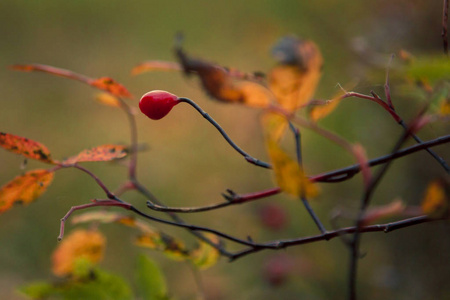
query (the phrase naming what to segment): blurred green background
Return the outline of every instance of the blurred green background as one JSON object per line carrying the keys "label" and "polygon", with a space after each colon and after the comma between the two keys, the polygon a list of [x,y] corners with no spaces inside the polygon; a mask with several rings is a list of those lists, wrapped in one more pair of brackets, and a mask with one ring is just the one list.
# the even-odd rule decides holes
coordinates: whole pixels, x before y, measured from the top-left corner
{"label": "blurred green background", "polygon": [[[66,157],[86,148],[109,143],[128,143],[129,135],[126,117],[121,111],[93,102],[96,91],[79,83],[38,73],[27,74],[8,70],[7,66],[16,63],[42,63],[69,69],[93,77],[110,76],[126,86],[138,98],[148,90],[161,89],[193,99],[221,124],[238,145],[256,157],[267,160],[258,117],[258,110],[211,101],[200,89],[198,83],[177,73],[148,73],[132,78],[130,69],[141,61],[153,59],[174,61],[172,47],[175,33],[181,30],[185,35],[185,49],[196,56],[245,71],[268,71],[274,62],[270,55],[270,47],[282,36],[292,34],[315,41],[322,51],[326,65],[315,97],[325,99],[333,96],[337,83],[345,84],[358,77],[360,83],[356,90],[366,93],[373,89],[382,94],[383,70],[391,54],[405,48],[415,54],[442,53],[441,30],[442,1],[356,1],[255,1],[129,1],[105,0],[50,1],[1,0],[0,5],[0,130],[33,139],[45,144],[56,158]],[[184,206],[208,204],[221,201],[220,193],[230,188],[239,193],[252,192],[273,186],[270,172],[246,164],[202,117],[185,105],[179,105],[165,118],[157,122],[138,116],[139,140],[149,145],[149,151],[140,154],[138,172],[142,182],[167,205]],[[279,251],[263,252],[229,263],[223,258],[217,266],[201,273],[207,299],[340,299],[345,298],[348,257],[346,246],[338,239]],[[450,244],[448,224],[438,223],[414,227],[385,235],[381,233],[364,235],[362,251],[367,254],[360,262],[359,285],[364,299],[442,299],[450,297],[448,282],[450,274]],[[104,195],[91,179],[76,170],[61,170],[44,196],[26,208],[17,207],[0,216],[0,287],[3,299],[20,299],[13,287],[35,280],[50,278],[50,254],[56,246],[60,219],[71,206],[84,203]],[[191,223],[212,227],[243,238],[249,235],[257,241],[297,237],[319,233],[299,202],[281,195],[252,203],[184,217]],[[402,130],[375,104],[358,100],[349,100],[321,124],[354,142],[358,141],[366,148],[370,158],[387,153]],[[398,196],[411,205],[419,203],[428,181],[443,174],[440,168],[426,153],[418,153],[395,162],[375,195],[374,204],[388,203]],[[108,237],[108,246],[103,267],[132,280],[136,253],[146,252],[132,245],[135,232],[115,225],[101,227]],[[304,131],[303,142],[305,167],[310,175],[352,164],[352,158],[326,140]],[[329,229],[330,212],[338,206],[351,211],[357,207],[361,193],[361,178],[338,185],[321,185],[322,195],[312,205]],[[195,299],[198,289],[187,264],[172,261],[155,252],[147,252],[156,259],[166,275],[171,293],[178,299]],[[85,165],[113,189],[126,178],[126,168],[116,164],[92,163]],[[275,202],[287,215],[288,224],[281,230],[274,231],[260,223],[261,208]],[[0,150],[0,184],[23,172],[22,157]],[[393,84],[393,96],[399,112],[408,120],[421,105],[416,100],[403,97]],[[284,283],[272,286],[267,278],[271,263],[293,265]],[[447,129],[437,124],[425,128],[420,135],[425,140],[444,134]],[[185,231],[160,226],[193,246],[195,242]],[[123,198],[144,209],[145,199],[132,191]],[[435,150],[449,160],[448,147],[442,146]],[[45,166],[29,160],[26,170]]]}

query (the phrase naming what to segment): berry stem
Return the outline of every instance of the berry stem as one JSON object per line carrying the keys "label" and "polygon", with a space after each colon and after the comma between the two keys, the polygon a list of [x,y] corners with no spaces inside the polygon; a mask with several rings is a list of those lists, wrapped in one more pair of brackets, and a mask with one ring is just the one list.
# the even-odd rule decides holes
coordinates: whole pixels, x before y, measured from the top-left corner
{"label": "berry stem", "polygon": [[271,165],[268,163],[259,160],[251,156],[234,143],[231,139],[223,129],[211,116],[198,106],[195,102],[188,98],[179,98],[178,100],[181,102],[185,102],[193,107],[209,122],[216,128],[229,144],[231,146],[239,153],[249,162],[260,167],[271,169]]}

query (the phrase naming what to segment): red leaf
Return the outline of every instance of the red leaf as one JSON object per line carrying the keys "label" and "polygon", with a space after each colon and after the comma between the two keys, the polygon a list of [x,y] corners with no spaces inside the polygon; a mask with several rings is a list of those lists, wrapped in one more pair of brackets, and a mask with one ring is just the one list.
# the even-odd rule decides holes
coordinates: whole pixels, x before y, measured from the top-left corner
{"label": "red leaf", "polygon": [[54,163],[50,156],[51,156],[49,151],[46,146],[43,145],[38,142],[29,139],[6,133],[0,132],[0,146],[10,151],[24,156],[28,158],[34,159],[49,163]]}
{"label": "red leaf", "polygon": [[23,71],[27,72],[36,71],[43,72],[58,76],[75,80],[80,81],[87,84],[102,90],[104,90],[116,96],[122,97],[131,98],[132,96],[125,87],[117,82],[111,78],[107,77],[103,77],[96,79],[91,78],[81,74],[76,73],[72,71],[51,66],[40,64],[30,64],[26,65],[14,65],[10,67],[14,70]]}
{"label": "red leaf", "polygon": [[0,188],[0,213],[10,209],[14,203],[21,203],[28,204],[41,195],[52,181],[54,176],[54,173],[44,169],[38,169],[27,172],[24,175],[18,176],[11,181]]}
{"label": "red leaf", "polygon": [[72,164],[80,162],[105,161],[109,161],[125,157],[128,153],[127,154],[127,149],[125,146],[117,145],[103,145],[101,146],[95,147],[91,149],[87,149],[82,151],[77,155],[69,158],[62,162],[65,164]]}
{"label": "red leaf", "polygon": [[86,83],[88,83],[90,79],[89,77],[73,72],[69,70],[58,68],[51,66],[40,64],[30,64],[26,65],[15,65],[11,66],[11,69],[19,71],[31,72],[32,71],[38,71],[43,72],[62,77],[77,80]]}

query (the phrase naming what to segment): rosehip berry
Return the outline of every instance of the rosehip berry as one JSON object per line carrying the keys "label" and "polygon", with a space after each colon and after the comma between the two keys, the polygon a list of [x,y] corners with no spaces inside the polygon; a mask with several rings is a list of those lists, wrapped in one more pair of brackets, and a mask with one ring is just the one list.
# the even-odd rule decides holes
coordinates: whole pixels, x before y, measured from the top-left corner
{"label": "rosehip berry", "polygon": [[142,113],[149,117],[149,118],[154,120],[158,120],[162,118],[167,115],[174,106],[179,103],[179,98],[175,95],[165,91],[159,90],[155,90],[147,93],[142,96],[139,103],[139,107]]}

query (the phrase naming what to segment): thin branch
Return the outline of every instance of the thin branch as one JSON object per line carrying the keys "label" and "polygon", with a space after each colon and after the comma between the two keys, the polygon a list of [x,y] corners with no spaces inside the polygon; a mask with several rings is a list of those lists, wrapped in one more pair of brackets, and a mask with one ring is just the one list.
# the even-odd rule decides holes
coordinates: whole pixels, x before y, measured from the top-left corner
{"label": "thin branch", "polygon": [[94,200],[94,202],[77,206],[72,206],[70,209],[66,214],[61,220],[60,229],[60,233],[58,237],[58,241],[60,241],[64,238],[65,223],[72,213],[78,210],[81,210],[93,207],[104,206],[116,206],[121,207],[126,209],[130,209],[131,205],[126,203],[120,202],[113,200]]}
{"label": "thin branch", "polygon": [[187,103],[193,107],[209,122],[216,128],[229,144],[231,146],[239,153],[249,162],[255,165],[265,168],[271,168],[270,164],[259,160],[251,156],[234,143],[224,130],[221,127],[211,116],[200,108],[195,102],[188,98],[179,98],[178,101]]}
{"label": "thin branch", "polygon": [[[204,232],[208,232],[216,235],[239,244],[245,245],[256,248],[262,248],[275,249],[278,247],[275,245],[270,245],[255,243],[250,240],[244,240],[224,233],[217,230],[205,227],[184,223],[173,222],[155,217],[147,214],[135,208],[131,205],[130,210],[143,217],[150,220],[165,224],[188,229],[194,232],[199,231]],[[229,257],[232,254],[225,255]]]}
{"label": "thin branch", "polygon": [[86,173],[93,178],[96,182],[103,190],[106,194],[107,198],[112,199],[116,199],[115,195],[111,192],[101,180],[101,179],[97,177],[97,176],[87,169],[78,164],[72,164],[74,165],[64,166],[65,167],[73,167],[82,171]]}
{"label": "thin branch", "polygon": [[[303,188],[301,192],[300,198],[305,208],[322,234],[323,234],[327,231],[326,230],[324,226],[317,215],[316,215],[305,195],[304,190]],[[290,128],[294,134],[296,145],[296,149],[297,161],[299,166],[303,171],[303,161],[301,147],[301,134],[299,129],[293,126],[293,125],[290,121],[289,124]]]}
{"label": "thin branch", "polygon": [[[227,202],[222,202],[205,206],[195,207],[170,207],[156,204],[153,202],[147,202],[148,207],[154,210],[168,212],[191,213],[207,211],[261,199],[281,193],[279,186],[262,191],[243,194],[237,194],[233,192],[229,195],[224,194],[223,196],[227,198]],[[368,161],[370,167],[382,164],[395,159],[400,158],[427,148],[444,144],[450,141],[450,135],[447,135],[400,150],[395,153],[379,157]],[[354,164],[354,165],[344,168],[312,176],[308,179],[315,182],[334,183],[343,181],[351,178],[360,171],[360,164]]]}
{"label": "thin branch", "polygon": [[129,177],[131,181],[136,178],[137,161],[138,147],[138,133],[136,121],[135,114],[132,108],[122,99],[118,98],[120,102],[122,108],[127,116],[130,128],[131,150],[130,156],[129,171]]}
{"label": "thin branch", "polygon": [[[322,241],[327,241],[337,237],[355,233],[358,227],[354,226],[339,229],[332,231],[328,231],[327,233],[318,235],[287,240],[282,240],[266,243],[266,245],[277,245],[277,249],[281,249],[289,247],[312,243]],[[364,226],[358,229],[360,233],[378,232],[383,232],[388,233],[400,229],[424,223],[438,221],[443,219],[432,219],[424,215],[384,224]],[[245,256],[266,249],[262,248],[248,248],[233,254],[230,260],[235,260]]]}
{"label": "thin branch", "polygon": [[392,102],[391,97],[390,87],[389,82],[389,70],[392,63],[392,61],[395,55],[393,54],[392,54],[389,60],[388,64],[386,68],[386,76],[385,83],[384,87],[386,100],[390,108],[395,111],[395,109]]}
{"label": "thin branch", "polygon": [[[356,222],[356,230],[353,236],[353,238],[350,244],[350,260],[348,285],[349,299],[356,300],[356,288],[357,272],[359,255],[359,251],[361,240],[360,228],[363,227],[363,221],[366,210],[377,187],[389,168],[393,160],[390,160],[380,168],[376,174],[372,178],[365,190],[362,199]],[[410,128],[408,127],[399,139],[391,152],[393,154],[399,151],[403,144],[411,134]],[[423,108],[422,110],[415,119],[413,123],[421,117],[425,111]]]}
{"label": "thin branch", "polygon": [[[153,204],[164,207],[164,205],[144,186],[135,178],[132,183],[133,183],[137,191],[144,195]],[[189,232],[195,236],[199,239],[205,242],[213,247],[219,251],[222,255],[226,256],[230,256],[230,253],[225,250],[221,245],[216,244],[199,232],[194,231],[190,230]],[[168,215],[174,220],[174,224],[183,225],[187,224],[183,220],[173,212],[167,211]],[[147,214],[141,213],[145,216]],[[180,226],[183,227],[185,226]]]}
{"label": "thin branch", "polygon": [[[375,94],[376,93],[371,92],[373,96],[372,97],[367,95],[362,94],[353,92],[346,93],[342,98],[355,97],[370,100],[375,102],[382,106],[385,110],[389,112],[396,122],[405,128],[405,125],[403,120],[396,112],[392,104],[390,96],[390,91],[386,91],[387,95],[389,95],[388,102],[390,101],[390,104],[385,103],[380,97]],[[446,162],[434,152],[432,150],[426,149],[426,151],[436,159],[446,171],[448,175],[450,172],[450,168]],[[413,137],[417,143],[421,143],[419,138],[414,134]],[[388,79],[388,72],[386,76],[386,84]]]}
{"label": "thin branch", "polygon": [[[446,170],[447,174],[450,174],[450,168],[446,161],[435,152],[432,150],[428,148],[425,148],[426,151],[436,160],[440,163],[442,167]],[[423,144],[423,142],[415,133],[411,134],[412,138],[419,144]],[[399,123],[405,130],[409,130],[408,129],[406,125],[402,119]]]}

